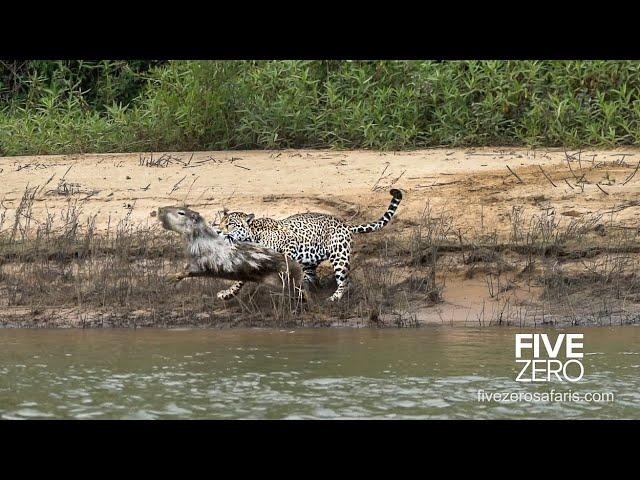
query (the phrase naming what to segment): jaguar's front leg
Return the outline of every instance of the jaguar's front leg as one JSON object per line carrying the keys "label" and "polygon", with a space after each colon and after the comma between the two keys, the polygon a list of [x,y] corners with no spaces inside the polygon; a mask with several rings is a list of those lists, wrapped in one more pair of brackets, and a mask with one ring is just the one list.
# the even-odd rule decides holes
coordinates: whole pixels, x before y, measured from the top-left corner
{"label": "jaguar's front leg", "polygon": [[243,286],[244,282],[242,281],[238,281],[229,288],[228,289],[217,292],[217,298],[221,300],[228,300],[236,296]]}

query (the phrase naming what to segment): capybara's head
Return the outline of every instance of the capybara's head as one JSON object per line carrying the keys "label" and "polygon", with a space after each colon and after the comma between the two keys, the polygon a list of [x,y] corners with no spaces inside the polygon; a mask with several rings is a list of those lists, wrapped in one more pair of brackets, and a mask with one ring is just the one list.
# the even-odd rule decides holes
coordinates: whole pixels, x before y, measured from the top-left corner
{"label": "capybara's head", "polygon": [[181,234],[190,234],[202,226],[205,222],[202,216],[197,212],[185,207],[166,206],[158,209],[157,215],[164,228]]}

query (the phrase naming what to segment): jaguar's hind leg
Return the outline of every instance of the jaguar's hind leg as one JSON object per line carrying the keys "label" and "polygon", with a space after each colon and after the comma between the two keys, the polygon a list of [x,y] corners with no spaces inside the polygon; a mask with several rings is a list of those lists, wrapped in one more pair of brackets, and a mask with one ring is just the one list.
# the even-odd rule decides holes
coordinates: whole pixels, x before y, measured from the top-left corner
{"label": "jaguar's hind leg", "polygon": [[230,288],[217,292],[217,298],[223,300],[228,300],[236,296],[243,286],[245,282],[241,281],[237,281],[239,282],[234,283]]}
{"label": "jaguar's hind leg", "polygon": [[343,253],[332,255],[329,259],[334,269],[334,273],[337,285],[337,289],[329,299],[331,301],[336,301],[341,299],[348,285],[349,279],[350,262],[349,264],[350,255],[348,251]]}

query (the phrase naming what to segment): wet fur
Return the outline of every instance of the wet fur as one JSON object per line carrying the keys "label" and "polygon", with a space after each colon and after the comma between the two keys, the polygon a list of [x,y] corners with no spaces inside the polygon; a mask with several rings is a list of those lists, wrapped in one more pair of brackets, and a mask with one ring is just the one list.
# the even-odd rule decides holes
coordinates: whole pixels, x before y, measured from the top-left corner
{"label": "wet fur", "polygon": [[219,235],[210,227],[199,213],[186,208],[174,207],[163,207],[158,210],[158,216],[164,228],[183,235],[186,242],[186,250],[189,260],[187,272],[184,276],[209,276],[228,280],[262,282],[275,275],[280,275],[297,285],[301,285],[302,272],[299,265],[279,252],[253,243],[232,244]]}

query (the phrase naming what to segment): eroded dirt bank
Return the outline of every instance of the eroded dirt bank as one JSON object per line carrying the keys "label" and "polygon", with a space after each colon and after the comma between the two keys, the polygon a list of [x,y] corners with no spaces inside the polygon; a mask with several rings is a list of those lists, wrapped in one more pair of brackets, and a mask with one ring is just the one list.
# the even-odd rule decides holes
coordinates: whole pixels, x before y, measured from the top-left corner
{"label": "eroded dirt bank", "polygon": [[[437,149],[407,152],[275,151],[198,152],[19,157],[0,158],[0,179],[2,254],[2,322],[7,325],[94,325],[135,324],[217,324],[221,317],[229,325],[248,312],[256,324],[267,321],[260,309],[224,304],[190,286],[169,290],[154,284],[155,294],[169,297],[163,311],[154,311],[155,298],[143,305],[135,302],[136,286],[127,285],[129,296],[118,297],[117,310],[106,296],[95,304],[97,286],[88,294],[82,290],[100,273],[108,283],[107,274],[79,263],[92,254],[107,260],[119,244],[94,243],[93,238],[143,228],[155,233],[157,226],[148,213],[159,206],[185,202],[214,221],[224,207],[276,218],[307,211],[330,213],[354,222],[377,219],[389,203],[389,187],[401,188],[406,194],[392,223],[380,233],[357,237],[352,297],[343,307],[323,304],[325,290],[331,293],[330,276],[318,297],[317,309],[302,321],[306,324],[385,324],[464,323],[468,324],[627,323],[638,321],[640,294],[636,272],[640,247],[638,236],[640,150],[570,151],[507,149]],[[35,268],[38,256],[32,248],[25,268],[25,251],[11,245],[50,231],[67,228],[71,220],[77,227],[69,244],[62,247],[75,249],[69,259],[46,257],[47,267]],[[157,249],[141,236],[134,252],[126,253],[139,270],[127,271],[135,284],[135,275],[152,268],[158,277],[179,264],[146,265],[150,257],[172,258],[180,252],[176,243]],[[207,298],[197,313],[179,305],[187,294]],[[73,298],[53,300],[45,292],[54,281]],[[28,277],[46,272],[48,280],[42,284]],[[83,238],[88,247],[80,255],[76,244]],[[81,237],[88,227],[92,238]],[[243,302],[254,301],[249,291]],[[120,248],[132,248],[134,240]]]}

